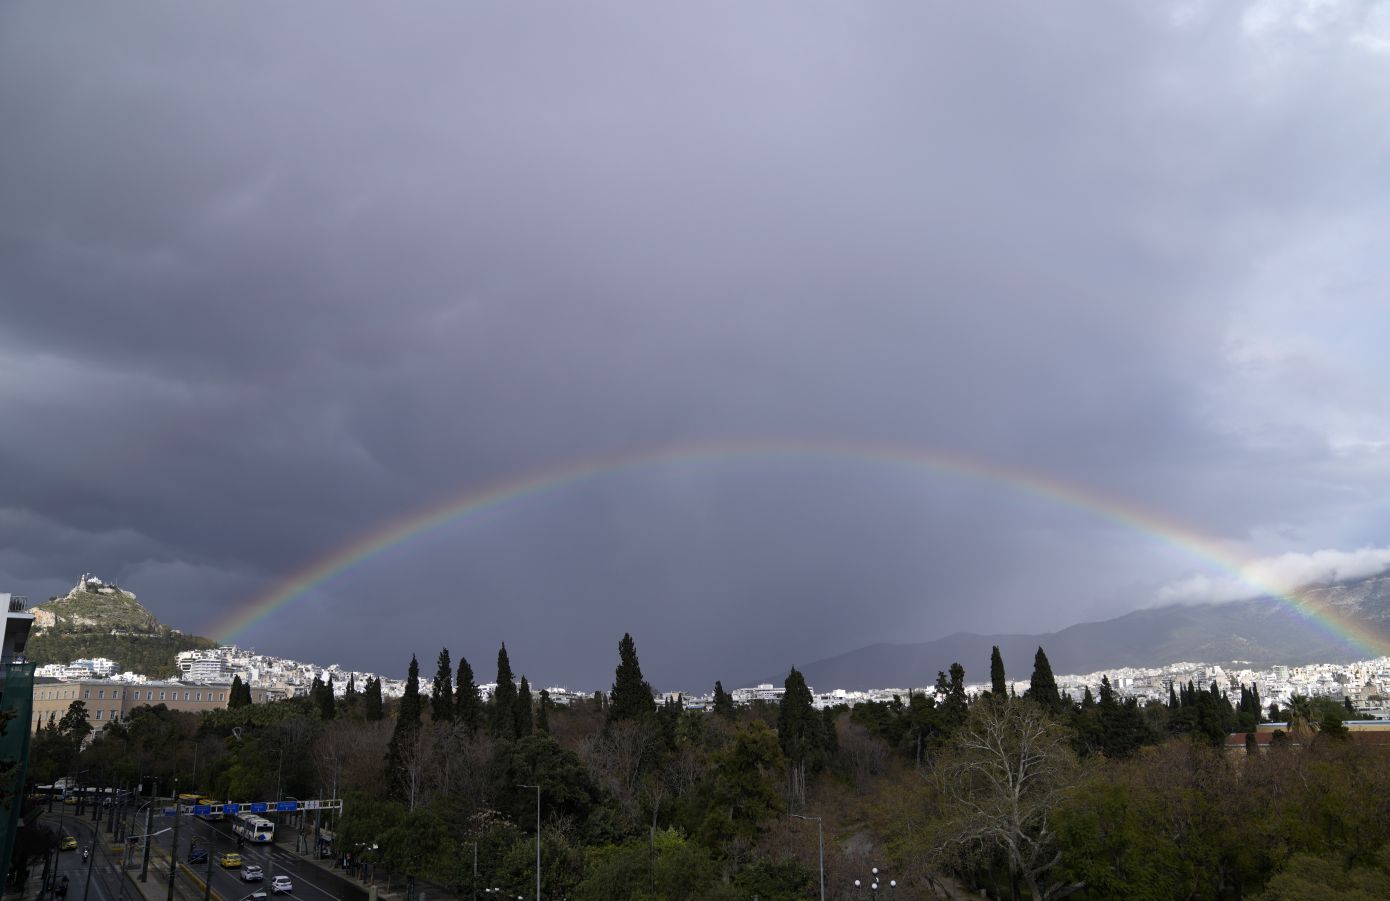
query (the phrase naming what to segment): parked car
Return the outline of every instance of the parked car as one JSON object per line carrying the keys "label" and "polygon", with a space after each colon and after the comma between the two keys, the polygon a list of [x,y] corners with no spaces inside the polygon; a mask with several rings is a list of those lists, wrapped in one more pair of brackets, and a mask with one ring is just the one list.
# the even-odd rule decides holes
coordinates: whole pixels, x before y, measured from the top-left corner
{"label": "parked car", "polygon": [[241,874],[241,879],[245,882],[260,881],[264,878],[262,869],[259,865],[247,864],[242,867]]}
{"label": "parked car", "polygon": [[293,893],[293,885],[291,880],[288,876],[278,875],[273,878],[271,886],[272,894],[289,893]]}
{"label": "parked car", "polygon": [[240,868],[242,865],[242,858],[240,854],[233,852],[223,852],[218,858],[218,863],[225,868]]}

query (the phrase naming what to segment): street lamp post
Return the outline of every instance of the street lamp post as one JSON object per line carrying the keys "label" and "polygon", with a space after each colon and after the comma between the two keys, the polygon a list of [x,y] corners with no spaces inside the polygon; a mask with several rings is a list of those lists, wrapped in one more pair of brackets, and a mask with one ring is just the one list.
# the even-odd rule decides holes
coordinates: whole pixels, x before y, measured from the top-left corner
{"label": "street lamp post", "polygon": [[825,901],[825,885],[824,862],[823,839],[823,827],[821,817],[815,817],[791,814],[792,817],[802,820],[817,822],[818,836],[819,864],[820,901]]}
{"label": "street lamp post", "polygon": [[[148,832],[143,835],[137,835],[129,836],[127,840],[136,839],[144,839],[147,849],[152,838],[170,830],[166,828],[155,832]],[[124,897],[126,884],[129,880],[125,878],[124,865],[123,862],[120,881],[121,887],[120,892],[118,895],[118,901],[123,901]]]}
{"label": "street lamp post", "polygon": [[541,897],[541,788],[540,784],[530,785],[523,784],[517,786],[523,788],[534,788],[536,792],[536,891],[535,897],[536,901],[540,901]]}
{"label": "street lamp post", "polygon": [[178,777],[175,775],[173,783],[173,793],[174,820],[173,831],[166,901],[174,901],[175,882],[177,869],[178,845],[178,838],[181,812],[178,800]]}
{"label": "street lamp post", "polygon": [[[876,898],[877,892],[880,887],[882,878],[878,867],[872,867],[869,887]],[[896,880],[890,879],[887,883],[888,887],[892,890],[895,897]],[[856,888],[861,887],[861,881],[857,879],[853,881]]]}

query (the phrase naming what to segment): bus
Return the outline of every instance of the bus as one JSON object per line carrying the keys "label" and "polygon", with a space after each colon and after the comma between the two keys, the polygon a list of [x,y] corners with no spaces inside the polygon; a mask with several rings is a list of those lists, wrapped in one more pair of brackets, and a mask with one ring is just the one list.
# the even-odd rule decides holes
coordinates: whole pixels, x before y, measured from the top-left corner
{"label": "bus", "polygon": [[272,841],[276,825],[267,819],[253,813],[244,812],[236,814],[232,826],[236,835],[245,840],[256,843],[267,843]]}
{"label": "bus", "polygon": [[197,801],[198,806],[215,806],[217,809],[204,814],[199,814],[200,818],[209,821],[220,821],[224,819],[224,814],[221,808],[221,803],[211,798],[205,797],[200,797]]}

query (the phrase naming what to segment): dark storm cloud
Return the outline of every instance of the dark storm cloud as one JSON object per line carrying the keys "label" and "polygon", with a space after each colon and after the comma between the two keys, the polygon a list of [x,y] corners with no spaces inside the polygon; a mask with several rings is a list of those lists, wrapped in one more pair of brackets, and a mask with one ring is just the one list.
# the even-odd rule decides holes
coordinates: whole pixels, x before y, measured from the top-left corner
{"label": "dark storm cloud", "polygon": [[[1347,359],[1379,360],[1336,325],[1368,308],[1384,278],[1368,239],[1384,224],[1383,192],[1385,27],[1368,7],[1193,4],[1163,12],[1139,3],[1016,9],[1006,19],[970,7],[557,5],[535,8],[85,8],[11,4],[0,12],[0,459],[0,572],[11,587],[44,597],[88,569],[128,583],[165,619],[197,629],[311,560],[397,516],[518,474],[635,449],[764,437],[934,447],[1055,476],[1193,524],[1252,554],[1368,543],[1386,512],[1365,490],[1384,474],[1387,408]],[[452,630],[482,670],[499,640],[523,644],[552,670],[534,676],[599,684],[621,631],[632,629],[659,682],[697,685],[760,653],[772,668],[861,642],[1012,622],[1035,629],[1151,601],[1155,588],[1196,568],[1142,535],[987,484],[858,466],[791,466],[763,462],[667,466],[557,491],[422,538],[323,588],[246,638],[270,650],[393,670]],[[381,637],[376,603],[386,596],[419,613]],[[1288,388],[1315,368],[1324,389],[1299,396]]]}

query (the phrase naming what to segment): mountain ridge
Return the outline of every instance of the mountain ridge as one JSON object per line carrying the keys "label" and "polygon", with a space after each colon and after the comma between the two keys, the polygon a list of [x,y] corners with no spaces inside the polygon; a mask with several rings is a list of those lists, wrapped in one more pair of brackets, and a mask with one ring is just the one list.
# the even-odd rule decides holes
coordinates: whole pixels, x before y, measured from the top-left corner
{"label": "mountain ridge", "polygon": [[919,688],[933,685],[937,673],[960,661],[970,681],[985,681],[992,647],[998,645],[1010,678],[1017,682],[1031,674],[1034,654],[1040,645],[1045,650],[1055,673],[1086,673],[1121,667],[1159,666],[1182,661],[1213,663],[1245,662],[1256,667],[1323,662],[1343,662],[1379,655],[1357,641],[1332,630],[1317,617],[1332,614],[1382,643],[1390,632],[1390,573],[1303,589],[1298,594],[1298,609],[1287,601],[1268,597],[1201,605],[1175,604],[1139,609],[1110,619],[1078,623],[1051,632],[986,634],[962,631],[924,642],[902,643],[880,642],[796,666],[818,690],[887,687]]}

